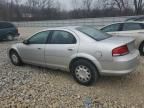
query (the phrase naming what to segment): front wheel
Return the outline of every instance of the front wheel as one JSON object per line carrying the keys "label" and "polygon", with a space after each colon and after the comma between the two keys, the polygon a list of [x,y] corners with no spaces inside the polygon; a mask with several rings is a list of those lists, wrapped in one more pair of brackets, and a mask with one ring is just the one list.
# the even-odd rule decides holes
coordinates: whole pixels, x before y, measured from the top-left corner
{"label": "front wheel", "polygon": [[77,82],[81,84],[86,86],[91,85],[98,80],[99,77],[98,72],[95,66],[90,62],[86,60],[80,59],[82,60],[79,60],[73,63],[72,68],[71,70],[74,78]]}
{"label": "front wheel", "polygon": [[22,62],[19,56],[16,51],[11,51],[10,54],[10,59],[13,64],[17,66],[21,66],[22,64]]}

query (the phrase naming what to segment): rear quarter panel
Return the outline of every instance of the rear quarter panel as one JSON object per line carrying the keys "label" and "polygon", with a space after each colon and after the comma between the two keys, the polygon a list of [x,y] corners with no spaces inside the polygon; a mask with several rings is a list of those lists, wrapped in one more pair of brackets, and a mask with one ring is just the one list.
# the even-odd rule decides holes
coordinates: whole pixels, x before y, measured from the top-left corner
{"label": "rear quarter panel", "polygon": [[78,51],[77,57],[80,57],[85,58],[91,61],[95,64],[99,71],[103,70],[102,69],[101,61],[102,63],[102,61],[105,62],[105,61],[107,62],[112,61],[111,46],[104,45],[106,44],[101,42],[102,41],[97,41],[87,36],[84,36],[82,33],[80,36],[80,43]]}

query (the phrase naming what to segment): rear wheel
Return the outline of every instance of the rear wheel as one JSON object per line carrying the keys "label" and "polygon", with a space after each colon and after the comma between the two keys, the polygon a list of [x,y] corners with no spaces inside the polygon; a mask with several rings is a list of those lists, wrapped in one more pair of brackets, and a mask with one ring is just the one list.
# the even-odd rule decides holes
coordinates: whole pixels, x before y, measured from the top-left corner
{"label": "rear wheel", "polygon": [[140,54],[140,55],[144,56],[144,42],[142,43],[141,44],[139,48]]}
{"label": "rear wheel", "polygon": [[21,66],[22,64],[22,62],[19,56],[16,51],[12,50],[10,53],[10,59],[13,64],[17,66]]}
{"label": "rear wheel", "polygon": [[99,76],[98,77],[98,72],[96,68],[92,63],[87,60],[85,60],[81,59],[77,61],[72,64],[72,69],[71,69],[74,79],[79,83],[83,85],[87,85],[85,86],[91,85],[98,80]]}
{"label": "rear wheel", "polygon": [[8,34],[7,36],[7,40],[11,41],[15,39],[14,38],[12,34]]}

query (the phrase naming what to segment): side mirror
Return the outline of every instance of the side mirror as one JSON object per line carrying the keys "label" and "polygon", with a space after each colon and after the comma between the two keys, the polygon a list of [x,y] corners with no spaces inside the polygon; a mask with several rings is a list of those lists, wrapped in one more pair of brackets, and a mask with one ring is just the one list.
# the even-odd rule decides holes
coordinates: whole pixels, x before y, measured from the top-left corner
{"label": "side mirror", "polygon": [[24,44],[28,45],[29,43],[29,41],[28,40],[24,40],[23,43]]}

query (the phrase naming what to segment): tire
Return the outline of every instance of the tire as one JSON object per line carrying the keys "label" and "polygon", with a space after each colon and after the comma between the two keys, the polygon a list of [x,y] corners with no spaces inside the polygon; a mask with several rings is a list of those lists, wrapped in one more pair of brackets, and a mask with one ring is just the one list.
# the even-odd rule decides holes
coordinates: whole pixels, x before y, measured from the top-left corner
{"label": "tire", "polygon": [[99,77],[98,72],[98,71],[94,65],[90,62],[87,60],[81,59],[73,63],[71,69],[70,69],[75,80],[80,84],[87,86],[91,85],[97,81]]}
{"label": "tire", "polygon": [[12,41],[14,40],[14,36],[10,34],[7,35],[7,40]]}
{"label": "tire", "polygon": [[140,54],[142,56],[144,56],[144,42],[142,43],[141,44],[139,48]]}
{"label": "tire", "polygon": [[10,59],[12,63],[13,64],[17,66],[21,66],[23,64],[17,52],[13,50],[11,51],[10,52],[10,56],[9,54],[10,58]]}

